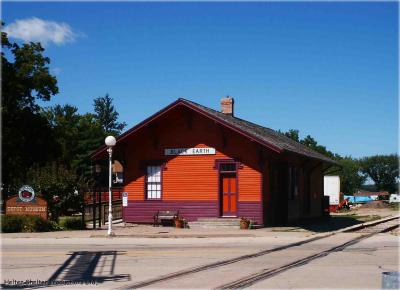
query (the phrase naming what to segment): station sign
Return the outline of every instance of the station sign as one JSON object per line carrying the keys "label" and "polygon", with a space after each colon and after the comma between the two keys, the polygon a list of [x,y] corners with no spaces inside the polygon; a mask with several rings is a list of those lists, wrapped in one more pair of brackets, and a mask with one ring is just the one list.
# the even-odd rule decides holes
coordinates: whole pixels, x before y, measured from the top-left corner
{"label": "station sign", "polygon": [[41,197],[35,195],[34,189],[27,185],[23,185],[19,190],[18,195],[11,197],[6,200],[6,204],[5,211],[6,209],[6,214],[11,215],[34,215],[39,216],[47,220],[48,214],[48,210],[47,212],[48,205],[46,200]]}
{"label": "station sign", "polygon": [[168,156],[175,155],[215,155],[216,153],[216,149],[214,148],[208,147],[204,147],[202,148],[168,148],[164,150],[164,155]]}

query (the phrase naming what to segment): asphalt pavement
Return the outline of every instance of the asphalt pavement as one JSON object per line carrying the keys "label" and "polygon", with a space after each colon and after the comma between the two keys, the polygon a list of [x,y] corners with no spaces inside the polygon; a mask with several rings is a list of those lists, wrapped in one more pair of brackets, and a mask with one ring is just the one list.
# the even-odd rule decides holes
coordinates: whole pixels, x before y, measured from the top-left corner
{"label": "asphalt pavement", "polygon": [[[246,287],[262,289],[323,288],[381,289],[381,273],[387,271],[398,271],[399,259],[399,239],[398,230],[372,235],[362,239],[367,234],[363,231],[355,232],[317,232],[297,227],[269,228],[253,230],[211,229],[186,230],[170,228],[155,228],[147,226],[135,226],[130,228],[116,227],[117,237],[107,239],[106,230],[42,233],[2,234],[1,269],[1,282],[3,287],[16,286],[33,289],[47,287],[54,288],[92,289],[96,288],[113,289],[151,288],[162,289],[207,289],[224,288],[235,282],[245,281]],[[346,247],[336,248],[345,242]]]}
{"label": "asphalt pavement", "polygon": [[[33,282],[29,288],[35,288],[39,285],[60,288],[63,283],[78,283],[65,285],[61,288],[105,288],[109,289],[122,288],[128,289],[142,282],[160,277],[164,277],[190,269],[299,242],[318,236],[302,232],[270,232],[263,236],[241,237],[175,238],[81,238],[77,237],[63,238],[2,238],[2,280],[3,285],[29,280]],[[380,272],[397,270],[399,260],[398,253],[399,237],[390,233],[375,235],[342,251],[331,253],[326,256],[281,273],[271,278],[259,282],[251,286],[257,288],[353,288],[364,289],[371,288],[380,289]],[[251,259],[233,263],[174,279],[163,281],[145,286],[151,288],[175,288],[186,289],[193,288],[212,289],[246,276],[268,269],[276,268],[296,260],[321,252],[360,235],[362,233],[341,233],[298,246],[274,252]]]}

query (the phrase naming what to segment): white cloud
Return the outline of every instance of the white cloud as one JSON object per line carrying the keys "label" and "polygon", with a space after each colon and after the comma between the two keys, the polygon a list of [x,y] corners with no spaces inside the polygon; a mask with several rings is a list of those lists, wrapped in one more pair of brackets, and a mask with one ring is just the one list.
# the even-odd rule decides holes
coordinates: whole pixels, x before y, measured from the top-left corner
{"label": "white cloud", "polygon": [[51,43],[53,43],[57,45],[61,45],[65,43],[74,41],[79,36],[77,33],[73,32],[71,27],[66,23],[58,23],[53,21],[49,21],[34,17],[30,18],[16,20],[15,22],[11,23],[4,28],[4,30],[8,35],[8,36],[13,38],[20,39],[27,42],[40,42],[44,45]]}

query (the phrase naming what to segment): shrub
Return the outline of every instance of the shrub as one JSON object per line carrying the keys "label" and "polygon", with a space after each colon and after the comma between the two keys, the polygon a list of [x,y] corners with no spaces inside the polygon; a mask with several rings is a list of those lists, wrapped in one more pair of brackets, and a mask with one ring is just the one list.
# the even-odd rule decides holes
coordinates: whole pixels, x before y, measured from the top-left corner
{"label": "shrub", "polygon": [[50,227],[51,227],[51,231],[62,231],[63,229],[57,222],[53,221],[49,221]]}
{"label": "shrub", "polygon": [[81,230],[85,228],[82,226],[82,222],[81,217],[62,217],[64,218],[60,218],[60,222],[59,223],[61,227],[62,228],[66,230]]}
{"label": "shrub", "polygon": [[21,216],[7,215],[3,215],[1,218],[1,224],[2,232],[8,233],[17,232],[21,232],[22,230],[22,221]]}
{"label": "shrub", "polygon": [[17,232],[42,232],[49,231],[53,230],[53,225],[48,221],[42,218],[37,216],[19,215],[3,215],[1,218],[2,232],[8,233]]}

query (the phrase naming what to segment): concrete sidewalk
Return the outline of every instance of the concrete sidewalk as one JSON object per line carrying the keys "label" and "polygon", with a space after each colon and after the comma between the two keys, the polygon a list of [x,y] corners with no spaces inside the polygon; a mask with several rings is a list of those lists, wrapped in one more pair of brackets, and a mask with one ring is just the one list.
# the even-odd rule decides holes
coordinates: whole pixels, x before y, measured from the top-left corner
{"label": "concrete sidewalk", "polygon": [[[130,224],[119,223],[113,224],[113,230],[115,234],[115,238],[206,238],[233,237],[271,237],[278,233],[292,233],[296,232],[301,233],[304,237],[321,234],[325,234],[352,226],[362,225],[360,221],[356,222],[351,218],[344,216],[340,217],[336,216],[329,219],[320,221],[312,224],[299,226],[269,227],[256,229],[246,230],[224,228],[216,229],[182,229],[171,227],[153,227],[152,225]],[[65,238],[107,238],[107,225],[103,225],[100,229],[90,230],[43,232],[39,233],[1,233],[2,238],[52,238],[60,239]],[[393,216],[399,214],[395,211],[391,211],[389,215],[387,211],[381,218]]]}
{"label": "concrete sidewalk", "polygon": [[[150,225],[130,225],[125,227],[113,225],[113,231],[115,234],[115,238],[133,237],[136,238],[200,238],[223,237],[261,237],[274,235],[274,232],[288,232],[297,231],[300,229],[296,227],[265,228],[248,230],[232,229],[182,229],[171,227],[154,227]],[[42,233],[2,233],[1,238],[55,238],[59,239],[64,238],[107,238],[107,227],[104,226],[100,229],[91,230],[69,231],[41,232]],[[305,236],[316,234],[313,232],[304,231]]]}

